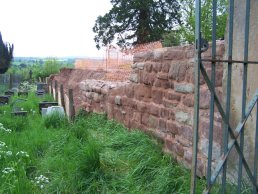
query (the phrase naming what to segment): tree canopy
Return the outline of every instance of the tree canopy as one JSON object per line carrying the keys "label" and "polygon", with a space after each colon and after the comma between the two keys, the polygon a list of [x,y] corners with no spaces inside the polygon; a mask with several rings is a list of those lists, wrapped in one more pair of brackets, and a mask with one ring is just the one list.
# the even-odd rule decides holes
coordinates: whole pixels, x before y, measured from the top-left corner
{"label": "tree canopy", "polygon": [[140,44],[159,40],[162,38],[162,34],[169,32],[174,27],[181,23],[179,14],[180,6],[177,0],[130,0],[132,1],[124,0],[110,0],[113,6],[111,10],[103,16],[98,16],[98,17],[93,28],[93,32],[96,33],[94,40],[98,49],[103,46],[107,46],[109,44],[113,41],[116,41],[116,44],[121,47],[125,47],[136,44]]}
{"label": "tree canopy", "polygon": [[11,62],[13,58],[13,44],[5,43],[3,42],[1,32],[0,33],[0,74],[2,74],[6,72],[10,66],[11,64]]}
{"label": "tree canopy", "polygon": [[[182,21],[182,25],[176,30],[172,31],[168,34],[163,35],[164,45],[166,46],[170,46],[178,44],[181,42],[186,42],[193,43],[195,39],[195,0],[179,0],[180,5],[180,12]],[[202,35],[206,40],[211,41],[212,37],[212,16],[213,12],[212,7],[212,0],[202,0],[201,3],[202,14],[201,15],[201,27]],[[226,28],[227,19],[228,11],[227,13],[228,4],[228,0],[217,0],[217,10],[216,27],[217,25],[216,33],[217,39],[223,39]]]}

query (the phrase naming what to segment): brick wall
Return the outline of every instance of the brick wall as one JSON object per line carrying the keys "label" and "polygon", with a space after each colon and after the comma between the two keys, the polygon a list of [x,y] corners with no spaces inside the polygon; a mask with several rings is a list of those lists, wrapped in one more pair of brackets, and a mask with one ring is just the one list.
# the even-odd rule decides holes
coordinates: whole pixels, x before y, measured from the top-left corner
{"label": "brick wall", "polygon": [[[177,47],[157,49],[153,51],[135,54],[129,81],[121,82],[115,82],[85,78],[79,85],[81,102],[79,103],[81,107],[88,111],[99,112],[105,112],[110,119],[114,119],[122,123],[129,128],[138,128],[159,139],[164,143],[164,151],[171,153],[177,161],[190,168],[192,156],[193,121],[194,91],[194,46]],[[208,147],[209,109],[210,92],[201,77],[200,100],[200,139],[199,148],[200,152],[198,162],[198,173],[200,177],[205,175]],[[221,127],[221,119],[217,111],[215,114],[214,131],[213,158],[214,162],[220,156],[222,134]],[[222,83],[223,69],[222,64],[216,65],[216,88],[218,96],[221,98],[222,94]],[[218,57],[222,57],[224,53],[224,44],[218,43],[217,48]],[[208,74],[212,73],[209,64],[204,64],[208,70]],[[211,53],[209,50],[204,54],[204,57],[210,57]]]}

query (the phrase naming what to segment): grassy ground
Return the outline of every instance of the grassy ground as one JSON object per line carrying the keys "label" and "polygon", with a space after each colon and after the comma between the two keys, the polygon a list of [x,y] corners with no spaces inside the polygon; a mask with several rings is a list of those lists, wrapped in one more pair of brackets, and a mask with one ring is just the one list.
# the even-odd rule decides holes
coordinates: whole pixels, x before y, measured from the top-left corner
{"label": "grassy ground", "polygon": [[[7,106],[0,107],[0,121],[3,125],[0,129],[0,193],[13,193],[17,194],[42,193],[68,193],[66,194],[77,193],[146,193],[160,194],[171,193],[180,194],[189,193],[190,183],[190,172],[179,165],[169,156],[162,154],[161,146],[142,132],[135,130],[128,132],[128,130],[118,123],[106,119],[105,115],[90,114],[88,115],[79,114],[74,122],[68,122],[67,120],[56,115],[42,119],[38,112],[38,105],[39,99],[31,94],[26,102],[19,102],[21,106],[30,113],[27,117],[10,117],[11,107]],[[203,185],[205,181],[199,180],[198,186]]]}

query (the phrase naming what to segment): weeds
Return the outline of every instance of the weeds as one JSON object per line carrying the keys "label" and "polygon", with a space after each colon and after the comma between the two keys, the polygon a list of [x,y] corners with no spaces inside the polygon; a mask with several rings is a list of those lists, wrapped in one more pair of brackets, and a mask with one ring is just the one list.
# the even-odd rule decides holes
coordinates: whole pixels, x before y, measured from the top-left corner
{"label": "weeds", "polygon": [[[1,160],[0,165],[0,170],[2,174],[0,178],[0,193],[12,193],[16,194],[29,193],[135,193],[163,193],[181,193],[179,194],[189,193],[190,183],[190,172],[179,165],[168,155],[162,154],[161,146],[143,133],[137,130],[129,131],[121,125],[113,121],[107,120],[106,115],[88,114],[81,114],[77,116],[74,122],[68,122],[66,118],[54,114],[48,117],[42,119],[38,112],[37,107],[38,99],[30,94],[27,101],[20,103],[20,106],[29,111],[28,117],[11,117],[10,113],[11,108],[7,106],[0,107],[1,120],[0,133]],[[197,185],[203,185],[204,181],[200,180]],[[11,133],[5,131],[10,128]]]}

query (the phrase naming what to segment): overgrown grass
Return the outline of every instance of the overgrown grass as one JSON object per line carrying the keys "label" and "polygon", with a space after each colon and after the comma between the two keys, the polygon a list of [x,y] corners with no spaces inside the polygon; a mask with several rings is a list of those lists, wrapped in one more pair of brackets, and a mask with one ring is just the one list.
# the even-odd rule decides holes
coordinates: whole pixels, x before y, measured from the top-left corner
{"label": "overgrown grass", "polygon": [[[163,194],[168,193],[179,193],[177,194],[189,193],[190,183],[190,171],[185,169],[174,161],[170,156],[162,153],[161,146],[156,142],[143,133],[137,130],[129,131],[120,124],[113,121],[107,120],[105,115],[90,114],[77,116],[74,122],[69,122],[55,115],[42,119],[38,112],[37,102],[41,101],[32,94],[30,94],[26,102],[20,102],[19,106],[30,112],[27,117],[12,117],[10,114],[11,108],[7,106],[0,107],[1,122],[6,129],[12,129],[11,134],[4,130],[0,130],[0,141],[5,143],[7,147],[0,148],[0,168],[2,175],[0,178],[0,193],[15,193],[19,194],[28,193],[117,193],[159,193]],[[3,170],[8,167],[14,171],[3,174]],[[198,183],[198,188],[205,183],[201,179]],[[16,154],[25,152],[25,155]]]}

